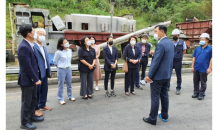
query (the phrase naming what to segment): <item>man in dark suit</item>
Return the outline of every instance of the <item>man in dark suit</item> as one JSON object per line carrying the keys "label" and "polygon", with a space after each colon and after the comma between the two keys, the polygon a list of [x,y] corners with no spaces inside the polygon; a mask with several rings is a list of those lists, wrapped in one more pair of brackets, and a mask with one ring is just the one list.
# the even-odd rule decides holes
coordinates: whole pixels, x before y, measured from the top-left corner
{"label": "man in dark suit", "polygon": [[22,95],[21,114],[21,124],[20,128],[25,129],[36,129],[36,126],[31,122],[37,122],[42,121],[45,119],[44,118],[36,116],[35,115],[35,106],[37,98],[37,85],[41,85],[41,81],[39,77],[39,73],[40,73],[38,68],[36,54],[35,56],[34,49],[33,45],[34,46],[33,42],[34,38],[34,30],[31,25],[21,25],[19,31],[24,38],[20,44],[17,51],[19,63],[20,70],[19,72],[18,83],[21,87]]}
{"label": "man in dark suit", "polygon": [[35,115],[40,116],[42,116],[43,115],[41,111],[39,110],[51,110],[52,108],[46,106],[47,97],[48,87],[48,77],[51,77],[51,72],[50,67],[49,60],[47,52],[47,50],[43,45],[44,40],[45,42],[45,38],[46,32],[44,28],[37,28],[36,30],[35,28],[36,35],[36,39],[34,45],[36,56],[38,60],[38,64],[40,71],[41,80],[42,84],[37,86],[37,102],[35,108]]}
{"label": "man in dark suit", "polygon": [[[174,51],[174,46],[172,42],[166,35],[167,30],[166,26],[162,25],[158,25],[155,27],[154,34],[154,39],[159,40],[156,46],[156,47],[153,59],[151,63],[151,64],[148,75],[145,79],[148,82],[152,84],[150,84],[151,100],[151,106],[150,113],[148,118],[143,118],[144,121],[153,125],[156,125],[157,119],[157,115],[158,117],[159,116],[162,121],[167,122],[168,120],[169,96],[168,98],[168,85],[170,81],[170,78],[172,74],[173,63]],[[160,98],[161,100],[161,113],[158,115],[159,103]]]}

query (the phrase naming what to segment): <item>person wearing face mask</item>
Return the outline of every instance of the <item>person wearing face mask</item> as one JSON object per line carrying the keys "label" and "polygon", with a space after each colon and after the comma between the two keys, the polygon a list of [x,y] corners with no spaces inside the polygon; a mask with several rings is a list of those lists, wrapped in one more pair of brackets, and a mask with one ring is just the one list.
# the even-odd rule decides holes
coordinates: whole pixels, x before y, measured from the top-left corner
{"label": "person wearing face mask", "polygon": [[45,37],[46,33],[44,28],[36,28],[35,30],[35,34],[34,39],[35,37],[34,47],[36,48],[35,51],[36,56],[38,60],[38,65],[40,70],[41,82],[42,82],[40,86],[39,84],[37,87],[37,102],[35,108],[35,115],[40,116],[42,116],[43,115],[40,109],[43,110],[51,110],[52,108],[46,106],[47,97],[48,89],[48,77],[51,78],[51,72],[48,55],[47,53],[47,49],[43,46],[43,42],[45,41]]}
{"label": "person wearing face mask", "polygon": [[[113,46],[113,38],[112,36],[108,36],[106,41],[108,45],[107,46],[103,48],[103,55],[105,60],[104,65],[105,77],[104,81],[104,85],[106,93],[105,97],[106,96],[108,97],[112,96],[116,96],[114,89],[114,83],[116,72],[116,71],[118,68],[117,64],[118,58],[118,54],[117,50],[115,46]],[[111,91],[109,94],[108,87],[108,82],[110,74],[111,74]]]}
{"label": "person wearing face mask", "polygon": [[80,90],[80,96],[84,97],[83,98],[83,99],[88,100],[88,98],[92,99],[93,98],[92,93],[93,95],[93,87],[94,73],[96,61],[96,54],[95,49],[91,47],[91,40],[89,40],[89,38],[85,36],[81,40],[81,46],[78,51],[78,57],[79,61],[78,65],[78,69],[80,73],[80,79],[81,83]]}
{"label": "person wearing face mask", "polygon": [[67,49],[69,48],[69,42],[64,37],[60,37],[57,44],[57,51],[55,53],[53,61],[55,66],[57,67],[57,71],[58,85],[58,89],[57,96],[58,100],[61,105],[64,105],[65,103],[63,95],[64,82],[66,79],[67,92],[68,98],[70,101],[74,101],[76,100],[73,95],[72,92],[71,81],[72,83],[72,69],[71,67],[72,53],[71,49]]}
{"label": "person wearing face mask", "polygon": [[[174,54],[173,67],[175,70],[177,78],[177,82],[176,93],[178,95],[180,94],[182,79],[181,75],[182,65],[183,56],[186,52],[187,47],[186,46],[185,42],[184,41],[179,39],[180,31],[178,29],[174,29],[172,32],[174,46],[175,50],[174,48]],[[170,89],[170,85],[169,83],[168,90],[169,91]]]}
{"label": "person wearing face mask", "polygon": [[142,36],[142,42],[141,42],[137,44],[138,48],[140,48],[142,55],[139,65],[138,70],[136,76],[137,81],[136,82],[136,87],[140,88],[139,83],[139,72],[141,67],[142,67],[142,71],[140,83],[143,85],[145,85],[146,84],[144,79],[145,77],[145,73],[147,66],[148,62],[148,58],[150,54],[151,55],[155,52],[151,51],[150,52],[151,44],[147,42],[148,40],[148,35],[144,34]]}
{"label": "person wearing face mask", "polygon": [[131,85],[130,92],[131,94],[135,95],[134,88],[136,73],[138,66],[141,55],[141,53],[138,47],[136,47],[137,38],[133,36],[129,38],[129,43],[130,45],[125,47],[123,56],[125,61],[127,61],[128,67],[128,71],[129,72],[125,73],[125,93],[128,97],[129,95],[129,87],[130,81],[131,79],[131,83],[130,87]]}
{"label": "person wearing face mask", "polygon": [[[158,26],[155,26],[154,34],[154,38],[159,41],[158,42],[156,46],[155,51],[150,67],[149,72],[145,79],[150,84],[151,102],[151,106],[150,113],[148,118],[144,117],[143,116],[143,121],[150,124],[155,125],[156,125],[157,119],[157,115],[162,121],[167,122],[168,120],[169,98],[168,93],[168,85],[170,81],[170,79],[172,75],[173,64],[174,50],[174,46],[171,40],[166,36],[167,28],[166,26],[162,25],[157,25]],[[159,102],[161,99],[161,112],[158,116]]]}
{"label": "person wearing face mask", "polygon": [[98,82],[100,78],[101,80],[102,76],[100,65],[99,59],[100,53],[100,47],[99,46],[95,44],[96,40],[94,36],[90,36],[89,38],[91,41],[91,47],[95,49],[96,55],[96,63],[95,67],[96,65],[94,72],[94,76],[95,86],[95,90],[98,91],[99,90],[98,86]]}
{"label": "person wearing face mask", "polygon": [[20,128],[23,129],[36,129],[36,126],[31,122],[39,122],[44,120],[44,118],[39,116],[35,116],[35,107],[37,100],[37,86],[41,84],[40,75],[40,71],[38,67],[37,58],[35,52],[36,50],[33,43],[34,41],[34,36],[35,32],[31,25],[26,25],[24,24],[20,26],[19,31],[21,35],[22,35],[24,39],[21,42],[19,46],[17,51],[19,63],[19,70],[20,68],[18,79],[18,85],[20,85],[21,89],[21,95],[22,99],[21,104],[21,124]]}
{"label": "person wearing face mask", "polygon": [[[207,75],[211,72],[212,66],[212,47],[208,45],[210,38],[209,34],[205,33],[202,33],[200,37],[200,43],[199,41],[200,46],[195,49],[193,55],[192,66],[191,71],[195,74],[193,74],[194,92],[194,93],[192,96],[192,98],[198,98],[198,100],[203,100],[204,98],[207,85]],[[199,90],[199,81],[201,83],[201,87]]]}

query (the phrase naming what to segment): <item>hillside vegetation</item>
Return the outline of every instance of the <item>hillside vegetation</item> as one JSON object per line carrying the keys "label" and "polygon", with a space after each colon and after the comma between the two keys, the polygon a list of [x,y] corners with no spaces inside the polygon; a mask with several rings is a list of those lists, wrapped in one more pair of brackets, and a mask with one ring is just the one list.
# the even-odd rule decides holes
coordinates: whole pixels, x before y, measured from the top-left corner
{"label": "hillside vegetation", "polygon": [[[119,16],[126,14],[133,14],[135,20],[137,20],[137,24],[136,29],[138,30],[148,26],[155,23],[162,22],[168,20],[172,20],[172,25],[168,29],[167,35],[171,38],[171,33],[174,28],[175,23],[183,22],[186,18],[191,19],[194,17],[198,18],[199,20],[212,19],[212,0],[116,0],[114,15]],[[49,9],[51,18],[58,15],[62,18],[67,14],[76,13],[86,14],[101,15],[109,15],[110,9],[110,0],[6,0],[6,48],[11,48],[11,29],[9,15],[8,3],[16,2],[19,3],[26,3],[30,5],[30,7],[38,8],[42,8]],[[153,37],[149,37],[149,41],[155,46],[156,42]]]}

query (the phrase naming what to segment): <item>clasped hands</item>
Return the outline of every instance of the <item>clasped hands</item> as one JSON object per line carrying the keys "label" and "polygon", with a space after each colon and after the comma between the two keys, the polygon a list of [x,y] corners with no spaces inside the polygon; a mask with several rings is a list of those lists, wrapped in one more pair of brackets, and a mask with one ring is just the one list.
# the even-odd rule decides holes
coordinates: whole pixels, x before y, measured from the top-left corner
{"label": "clasped hands", "polygon": [[90,70],[94,68],[94,64],[90,65],[90,63],[88,66]]}
{"label": "clasped hands", "polygon": [[115,64],[111,64],[111,68],[115,69],[116,67],[116,62]]}
{"label": "clasped hands", "polygon": [[140,61],[138,60],[133,60],[131,59],[128,61],[134,64],[138,63]]}

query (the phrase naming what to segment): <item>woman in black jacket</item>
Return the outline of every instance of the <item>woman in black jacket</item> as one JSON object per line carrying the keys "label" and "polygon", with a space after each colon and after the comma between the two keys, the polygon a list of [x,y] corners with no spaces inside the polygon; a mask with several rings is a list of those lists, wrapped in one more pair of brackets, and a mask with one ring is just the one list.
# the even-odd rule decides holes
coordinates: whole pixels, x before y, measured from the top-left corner
{"label": "woman in black jacket", "polygon": [[[114,89],[114,81],[116,73],[117,68],[118,70],[117,63],[118,59],[118,55],[116,47],[113,46],[113,37],[109,36],[107,38],[107,44],[109,44],[105,47],[104,47],[103,51],[103,55],[105,60],[104,65],[105,77],[104,81],[104,85],[106,92],[106,96],[108,97],[112,96],[116,96]],[[109,76],[111,73],[111,92],[109,95],[108,88],[108,84]]]}
{"label": "woman in black jacket", "polygon": [[130,45],[125,48],[123,56],[124,58],[125,61],[126,59],[128,66],[128,71],[129,72],[125,73],[125,93],[128,97],[129,95],[129,83],[131,79],[131,87],[130,91],[134,96],[135,94],[134,89],[135,79],[138,63],[139,63],[141,50],[140,51],[138,47],[136,47],[137,39],[136,37],[130,37],[129,39],[129,43]]}
{"label": "woman in black jacket", "polygon": [[79,48],[78,53],[79,62],[78,65],[78,69],[80,73],[81,88],[80,89],[80,96],[83,96],[84,99],[93,98],[92,96],[93,92],[93,87],[94,71],[95,67],[96,57],[95,48],[94,50],[91,46],[91,42],[88,37],[83,37],[81,40],[81,48]]}

